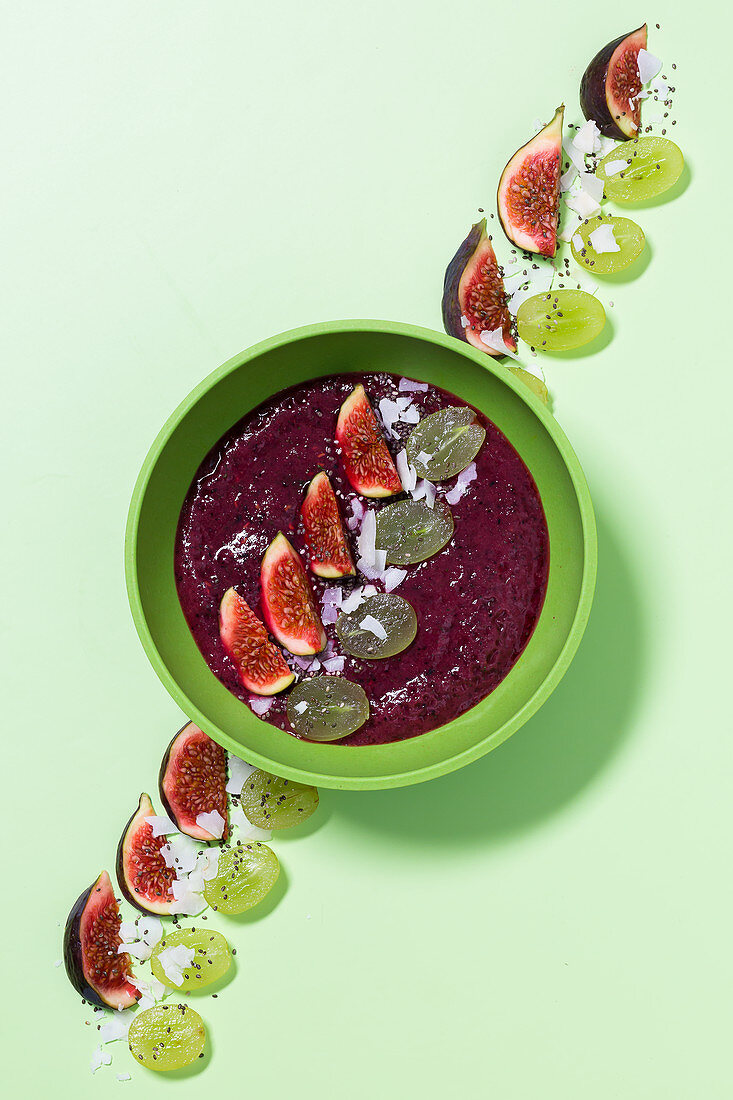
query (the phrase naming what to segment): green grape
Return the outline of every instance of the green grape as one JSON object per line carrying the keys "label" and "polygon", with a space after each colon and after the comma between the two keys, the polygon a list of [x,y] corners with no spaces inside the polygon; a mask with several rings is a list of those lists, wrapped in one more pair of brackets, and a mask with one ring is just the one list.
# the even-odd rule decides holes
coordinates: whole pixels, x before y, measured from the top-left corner
{"label": "green grape", "polygon": [[362,726],[369,716],[369,703],[364,689],[359,685],[341,677],[323,675],[310,678],[299,683],[291,692],[287,701],[287,714],[289,723],[295,732],[310,740],[323,742],[337,740],[350,734]]}
{"label": "green grape", "polygon": [[200,1015],[185,1004],[159,1004],[150,1008],[136,1012],[129,1029],[128,1040],[130,1051],[140,1064],[157,1071],[175,1070],[191,1064],[203,1053],[206,1040],[206,1030]]}
{"label": "green grape", "polygon": [[386,506],[377,513],[376,524],[376,548],[387,551],[387,562],[396,565],[405,565],[419,563],[439,552],[450,540],[454,531],[454,523],[450,509],[443,502],[436,500],[432,509],[422,502],[409,499]]}
{"label": "green grape", "polygon": [[[612,150],[600,161],[596,170],[597,177],[603,180],[606,197],[616,202],[625,203],[637,202],[656,197],[671,188],[681,176],[684,164],[682,152],[674,142],[662,137],[638,137]],[[626,162],[626,166],[618,172],[607,173],[607,167],[621,161]]]}
{"label": "green grape", "polygon": [[[595,274],[613,274],[626,268],[640,256],[645,246],[645,237],[641,228],[628,218],[605,215],[598,215],[581,223],[571,241],[571,251],[576,262],[590,269]],[[616,243],[620,246],[619,251],[597,253],[589,239],[594,232],[603,225],[611,225]],[[581,247],[576,247],[576,239],[579,234],[582,241]]]}
{"label": "green grape", "polygon": [[222,848],[216,877],[205,882],[204,895],[209,905],[226,914],[237,914],[247,911],[259,903],[271,890],[279,875],[279,862],[276,855],[268,846],[256,841],[244,843],[240,841],[233,845],[226,845]]}
{"label": "green grape", "polygon": [[549,395],[547,387],[543,381],[531,373],[518,366],[509,365],[508,369],[524,382],[524,384],[547,406],[549,402]]}
{"label": "green grape", "polygon": [[[352,655],[368,659],[380,659],[393,656],[405,650],[413,641],[417,632],[417,617],[414,609],[408,601],[393,594],[378,594],[365,600],[359,608],[348,614],[340,614],[336,624],[336,631],[343,648]],[[362,623],[369,618],[374,619],[385,630],[386,638],[380,637]]]}
{"label": "green grape", "polygon": [[[188,992],[202,989],[216,981],[226,973],[233,961],[227,941],[222,934],[216,931],[191,928],[171,932],[155,946],[151,958],[151,966],[154,976],[168,987],[183,992]],[[177,946],[183,946],[193,950],[195,954],[190,964],[182,967],[183,981],[179,986],[165,973],[160,957],[162,952]]]}
{"label": "green grape", "polygon": [[276,830],[298,825],[314,813],[318,806],[319,796],[316,788],[272,775],[256,769],[245,782],[241,794],[241,805],[248,820],[253,824],[262,828]]}
{"label": "green grape", "polygon": [[[465,406],[442,409],[423,418],[413,430],[407,440],[406,445],[407,458],[415,468],[419,476],[433,482],[448,479],[458,474],[472,462],[484,441],[486,433],[483,427],[477,423],[475,410]],[[431,455],[429,459],[418,459],[419,454]]]}
{"label": "green grape", "polygon": [[538,350],[545,351],[560,351],[573,349],[592,341],[602,330],[605,323],[605,312],[602,305],[593,295],[577,290],[562,289],[532,296],[520,305],[517,316],[518,330],[522,339]]}

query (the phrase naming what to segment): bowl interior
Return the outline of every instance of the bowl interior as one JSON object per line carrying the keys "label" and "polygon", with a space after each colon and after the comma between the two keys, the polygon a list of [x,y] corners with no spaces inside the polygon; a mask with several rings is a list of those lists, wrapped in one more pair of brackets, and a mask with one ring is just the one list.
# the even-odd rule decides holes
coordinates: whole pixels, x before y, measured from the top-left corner
{"label": "bowl interior", "polygon": [[[282,775],[328,786],[372,788],[417,782],[459,767],[496,746],[528,718],[550,693],[572,658],[587,620],[595,578],[596,546],[592,507],[580,466],[556,421],[509,371],[466,345],[427,330],[383,322],[344,322],[285,333],[236,357],[205,380],[173,414],[152,446],[135,488],[128,524],[126,554],[128,590],[135,624],[156,672],[185,713],[221,744],[255,764]],[[383,370],[440,385],[482,410],[501,429],[531,469],[543,501],[550,537],[550,568],[546,601],[534,634],[516,666],[493,693],[461,717],[431,733],[390,745],[357,747],[302,742],[256,717],[213,676],[189,632],[177,597],[173,568],[174,542],[180,508],[201,460],[218,439],[252,408],[281,389],[315,377],[342,371]]]}

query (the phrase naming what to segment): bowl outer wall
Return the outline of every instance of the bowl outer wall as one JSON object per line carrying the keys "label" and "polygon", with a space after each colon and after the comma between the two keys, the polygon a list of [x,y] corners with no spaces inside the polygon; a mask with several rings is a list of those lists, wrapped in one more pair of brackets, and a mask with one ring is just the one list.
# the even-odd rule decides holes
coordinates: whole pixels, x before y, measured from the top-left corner
{"label": "bowl outer wall", "polygon": [[[140,471],[130,504],[125,541],[126,583],[134,624],[155,672],[186,715],[223,746],[257,766],[288,778],[340,789],[377,789],[417,783],[462,767],[499,745],[522,725],[550,695],[569,666],[585,629],[593,600],[597,563],[597,538],[592,503],[582,468],[561,428],[544,406],[510,370],[471,346],[434,331],[402,323],[371,320],[350,320],[309,325],[274,336],[235,356],[205,378],[176,408],[154,441]],[[447,725],[407,741],[364,747],[313,744],[299,740],[256,717],[212,675],[192,638],[176,596],[172,556],[178,512],[199,463],[223,434],[253,407],[280,390],[300,381],[341,371],[385,370],[420,378],[424,377],[483,409],[522,454],[538,484],[548,520],[551,546],[548,594],[535,631],[519,661],[491,695]],[[282,380],[276,371],[258,370],[257,360],[267,356],[287,356],[296,345],[298,359],[316,354],[317,368],[297,369]],[[253,395],[246,407],[227,403],[226,385],[244,373]],[[380,361],[359,347],[365,341],[388,358],[394,342],[418,358],[400,364]],[[155,526],[166,509],[175,520],[161,531]],[[336,355],[317,355],[336,339]],[[476,389],[494,396],[489,408]],[[195,420],[196,442],[186,441]],[[195,684],[195,692],[181,685],[182,679]],[[540,458],[528,459],[527,450],[537,451]],[[169,477],[166,463],[178,472]]]}

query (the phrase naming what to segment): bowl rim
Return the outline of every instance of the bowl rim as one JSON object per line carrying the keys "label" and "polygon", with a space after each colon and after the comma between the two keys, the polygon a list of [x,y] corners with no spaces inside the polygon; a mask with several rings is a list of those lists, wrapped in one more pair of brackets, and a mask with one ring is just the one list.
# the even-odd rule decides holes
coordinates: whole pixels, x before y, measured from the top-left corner
{"label": "bowl rim", "polygon": [[[587,625],[594,594],[597,572],[597,531],[591,495],[582,466],[561,426],[530,388],[498,360],[453,337],[410,323],[373,319],[348,319],[313,323],[283,331],[240,351],[204,377],[182,400],[165,421],[148,450],[137,477],[129,505],[124,542],[125,583],[133,622],[145,654],[163,685],[188,718],[196,723],[236,756],[243,747],[202,713],[175,681],[162,658],[147,623],[137,576],[137,546],[141,507],[152,473],[170,437],[199,399],[227,375],[277,347],[318,336],[356,331],[407,336],[432,343],[467,357],[494,374],[531,408],[551,437],[567,469],[577,498],[583,538],[583,564],[582,581],[575,614],[564,644],[554,664],[536,690],[507,722],[465,749],[429,765],[378,775],[336,777],[278,764],[278,774],[290,779],[337,789],[383,789],[427,781],[465,766],[497,747],[525,723],[551,695],[572,662]],[[247,750],[250,763],[272,772],[274,763],[255,751]],[[388,745],[362,746],[361,752],[377,753]]]}

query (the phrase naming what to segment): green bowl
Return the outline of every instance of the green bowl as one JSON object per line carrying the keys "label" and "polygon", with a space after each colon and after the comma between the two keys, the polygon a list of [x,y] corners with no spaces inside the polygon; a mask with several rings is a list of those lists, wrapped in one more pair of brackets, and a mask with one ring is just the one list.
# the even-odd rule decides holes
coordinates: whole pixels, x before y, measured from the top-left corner
{"label": "green bowl", "polygon": [[[523,724],[549,696],[570,664],[586,625],[593,596],[597,559],[595,522],[590,495],[580,464],[555,419],[509,370],[467,344],[426,329],[393,322],[354,320],[306,326],[266,340],[230,360],[209,376],[178,406],[154,442],[136,482],[128,518],[125,553],[127,588],[136,629],[157,675],[188,717],[222,745],[253,764],[285,777],[327,787],[367,789],[413,784],[455,770],[495,748]],[[174,580],[174,542],[180,508],[200,462],[218,439],[252,408],[284,388],[330,373],[371,370],[387,371],[443,386],[481,410],[502,430],[530,468],[541,495],[549,527],[550,565],[546,600],[534,634],[516,665],[494,692],[462,716],[431,732],[392,745],[357,747],[301,741],[259,719],[218,681],[206,664],[189,631],[179,603]]]}

